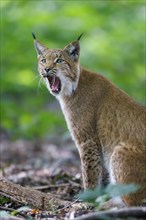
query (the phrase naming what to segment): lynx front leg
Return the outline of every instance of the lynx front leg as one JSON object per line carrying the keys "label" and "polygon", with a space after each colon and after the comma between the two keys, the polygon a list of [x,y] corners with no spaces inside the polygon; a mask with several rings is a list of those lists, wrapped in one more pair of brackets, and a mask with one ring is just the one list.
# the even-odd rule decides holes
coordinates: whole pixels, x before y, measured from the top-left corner
{"label": "lynx front leg", "polygon": [[83,144],[79,146],[79,152],[81,160],[82,174],[83,179],[83,183],[84,189],[95,188],[97,185],[99,181],[99,177],[101,172],[102,172],[101,157],[100,151],[97,146],[97,144],[93,141],[90,140]]}

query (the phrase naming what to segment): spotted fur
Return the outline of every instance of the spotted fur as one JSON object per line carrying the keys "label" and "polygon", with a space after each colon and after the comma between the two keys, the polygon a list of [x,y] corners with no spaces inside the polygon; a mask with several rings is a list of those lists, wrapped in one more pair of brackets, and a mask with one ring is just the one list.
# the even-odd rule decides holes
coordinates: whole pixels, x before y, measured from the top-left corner
{"label": "spotted fur", "polygon": [[[47,77],[44,79],[49,90],[52,94],[56,96],[59,101],[67,123],[70,132],[80,154],[84,189],[97,187],[95,185],[102,183],[104,179],[104,177],[108,175],[109,181],[114,184],[124,184],[135,183],[140,185],[140,190],[134,194],[128,195],[121,198],[125,205],[129,206],[134,205],[141,205],[144,198],[146,198],[146,108],[136,102],[124,92],[118,88],[103,76],[84,69],[80,67],[79,58],[80,47],[79,44],[79,40],[71,43],[63,49],[49,49],[41,44],[34,38],[35,46],[37,51],[38,57],[39,72],[42,78],[46,67],[50,69],[50,75],[54,70],[54,74],[61,80],[61,90],[56,94],[54,94],[51,89]],[[46,63],[42,65],[42,59],[46,58]],[[62,59],[57,64],[56,59]]]}

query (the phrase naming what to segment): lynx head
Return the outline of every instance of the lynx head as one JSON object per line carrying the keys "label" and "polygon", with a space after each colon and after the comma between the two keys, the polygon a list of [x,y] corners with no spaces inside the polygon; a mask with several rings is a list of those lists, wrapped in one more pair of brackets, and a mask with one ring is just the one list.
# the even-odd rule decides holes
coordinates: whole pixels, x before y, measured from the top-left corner
{"label": "lynx head", "polygon": [[34,34],[33,33],[34,40],[34,44],[37,52],[38,58],[38,70],[41,76],[42,77],[43,77],[50,92],[50,93],[59,98],[59,97],[64,96],[69,96],[73,93],[72,92],[76,90],[78,83],[80,71],[79,56],[80,51],[79,40],[80,39],[82,35],[80,35],[80,36],[76,41],[72,42],[63,49],[50,49],[40,43],[36,38]]}

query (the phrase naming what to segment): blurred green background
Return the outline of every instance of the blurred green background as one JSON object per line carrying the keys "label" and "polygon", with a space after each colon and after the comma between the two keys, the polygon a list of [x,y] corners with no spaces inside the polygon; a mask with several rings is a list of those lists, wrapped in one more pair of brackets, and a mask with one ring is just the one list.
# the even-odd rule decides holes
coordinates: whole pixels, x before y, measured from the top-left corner
{"label": "blurred green background", "polygon": [[50,135],[63,135],[67,130],[63,116],[55,98],[50,95],[45,86],[41,82],[37,70],[37,59],[31,34],[32,30],[39,40],[51,48],[62,47],[74,40],[84,31],[84,34],[81,40],[81,65],[89,69],[98,72],[104,75],[125,91],[136,100],[142,104],[146,104],[145,83],[144,47],[145,41],[144,1],[117,1],[119,0],[108,1],[104,0],[100,1],[46,1],[29,1],[3,0],[1,3],[1,78],[1,130],[7,132],[12,139],[21,138],[33,139],[38,138],[45,138]]}

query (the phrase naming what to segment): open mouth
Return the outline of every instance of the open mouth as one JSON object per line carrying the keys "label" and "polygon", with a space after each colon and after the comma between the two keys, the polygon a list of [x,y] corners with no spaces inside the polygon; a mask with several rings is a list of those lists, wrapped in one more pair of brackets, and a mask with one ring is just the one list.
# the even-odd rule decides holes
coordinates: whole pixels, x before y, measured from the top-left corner
{"label": "open mouth", "polygon": [[61,90],[61,82],[59,78],[59,77],[53,75],[49,75],[48,77],[47,75],[48,82],[49,80],[50,87],[52,92],[58,94]]}

